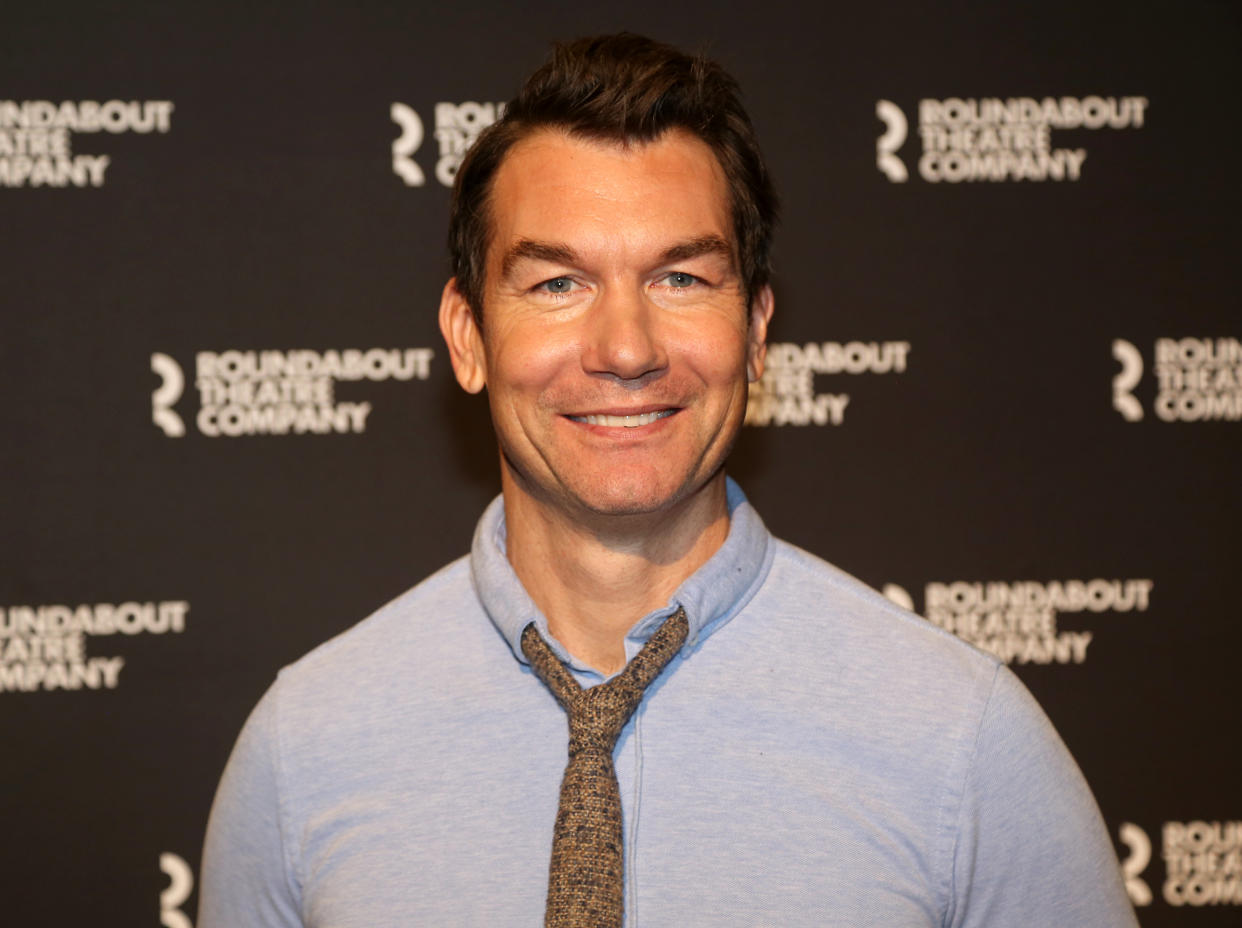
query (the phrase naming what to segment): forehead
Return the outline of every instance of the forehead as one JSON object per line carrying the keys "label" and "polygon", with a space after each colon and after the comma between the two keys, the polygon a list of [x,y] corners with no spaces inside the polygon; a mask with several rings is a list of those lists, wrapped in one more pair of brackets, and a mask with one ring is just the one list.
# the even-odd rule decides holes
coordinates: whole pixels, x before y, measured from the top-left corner
{"label": "forehead", "polygon": [[711,147],[690,133],[674,129],[647,143],[623,143],[572,136],[559,129],[540,129],[514,145],[498,169],[491,192],[490,213],[492,232],[488,261],[522,239],[570,244],[575,250],[635,254],[647,249],[667,248],[669,244],[712,235],[733,243],[726,178]]}

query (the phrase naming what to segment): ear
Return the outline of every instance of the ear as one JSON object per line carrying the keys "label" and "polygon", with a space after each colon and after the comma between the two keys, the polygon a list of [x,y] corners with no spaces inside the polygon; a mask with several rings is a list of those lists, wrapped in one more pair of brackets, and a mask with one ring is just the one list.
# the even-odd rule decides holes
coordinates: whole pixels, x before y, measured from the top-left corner
{"label": "ear", "polygon": [[472,394],[480,392],[486,384],[486,365],[481,331],[470,306],[457,287],[455,278],[451,278],[443,289],[439,312],[440,329],[445,340],[456,379],[463,389]]}
{"label": "ear", "polygon": [[766,342],[768,327],[774,311],[774,297],[770,286],[766,285],[756,295],[750,307],[747,353],[747,376],[749,382],[756,382],[762,377],[767,346]]}

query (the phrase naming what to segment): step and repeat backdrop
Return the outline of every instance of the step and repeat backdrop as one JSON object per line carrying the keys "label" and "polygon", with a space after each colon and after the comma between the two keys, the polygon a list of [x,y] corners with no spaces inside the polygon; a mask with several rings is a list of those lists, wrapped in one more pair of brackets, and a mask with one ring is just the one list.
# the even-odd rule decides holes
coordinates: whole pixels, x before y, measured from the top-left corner
{"label": "step and repeat backdrop", "polygon": [[1239,11],[1234,3],[928,7],[924,4],[632,3],[471,3],[9,5],[0,17],[0,299],[3,303],[3,513],[0,519],[0,908],[8,925],[191,926],[202,836],[213,791],[240,725],[277,670],[466,551],[476,518],[499,487],[485,400],[458,392],[436,329],[449,188],[463,153],[556,39],[623,28],[713,53],[741,82],[784,201],[768,372],[757,385],[731,469],[774,532],[834,562],[919,614],[1008,662],[1042,702],[1095,788],[1129,893],[1144,928],[1242,924],[1242,749],[1239,738],[1242,373]]}

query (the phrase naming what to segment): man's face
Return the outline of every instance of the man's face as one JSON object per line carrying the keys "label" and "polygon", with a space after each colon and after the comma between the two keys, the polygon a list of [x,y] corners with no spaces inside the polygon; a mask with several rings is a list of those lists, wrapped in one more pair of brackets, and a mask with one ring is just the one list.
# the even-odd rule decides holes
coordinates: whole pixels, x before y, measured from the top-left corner
{"label": "man's face", "polygon": [[760,376],[771,295],[767,288],[749,307],[738,271],[724,174],[709,147],[689,134],[673,131],[648,144],[626,146],[571,137],[559,131],[541,130],[515,145],[497,172],[490,197],[491,239],[486,267],[481,334],[450,283],[441,316],[458,378],[468,390],[486,385],[502,455],[505,487],[575,516],[660,512],[687,498],[717,475],[742,422],[748,379]]}

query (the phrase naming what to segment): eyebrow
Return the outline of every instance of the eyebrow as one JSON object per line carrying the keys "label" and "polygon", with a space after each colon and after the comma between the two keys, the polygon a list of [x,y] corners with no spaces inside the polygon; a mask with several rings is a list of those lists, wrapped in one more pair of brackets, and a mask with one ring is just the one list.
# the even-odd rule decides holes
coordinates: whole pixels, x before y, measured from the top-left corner
{"label": "eyebrow", "polygon": [[537,260],[555,263],[577,264],[577,253],[567,245],[562,243],[545,242],[526,239],[521,239],[510,248],[503,257],[501,268],[501,277],[508,277],[516,265],[523,260]]}
{"label": "eyebrow", "polygon": [[[534,260],[575,265],[579,263],[578,254],[568,244],[525,239],[521,239],[507,250],[501,264],[501,277],[508,277],[522,260]],[[707,235],[676,244],[665,250],[660,256],[658,263],[664,264],[689,260],[706,255],[718,255],[727,259],[732,266],[734,259],[734,250],[726,240],[717,235]]]}
{"label": "eyebrow", "polygon": [[732,263],[734,259],[734,251],[730,244],[721,237],[712,235],[697,238],[672,246],[661,255],[660,263],[666,263],[684,261],[706,255],[716,255],[724,257]]}

